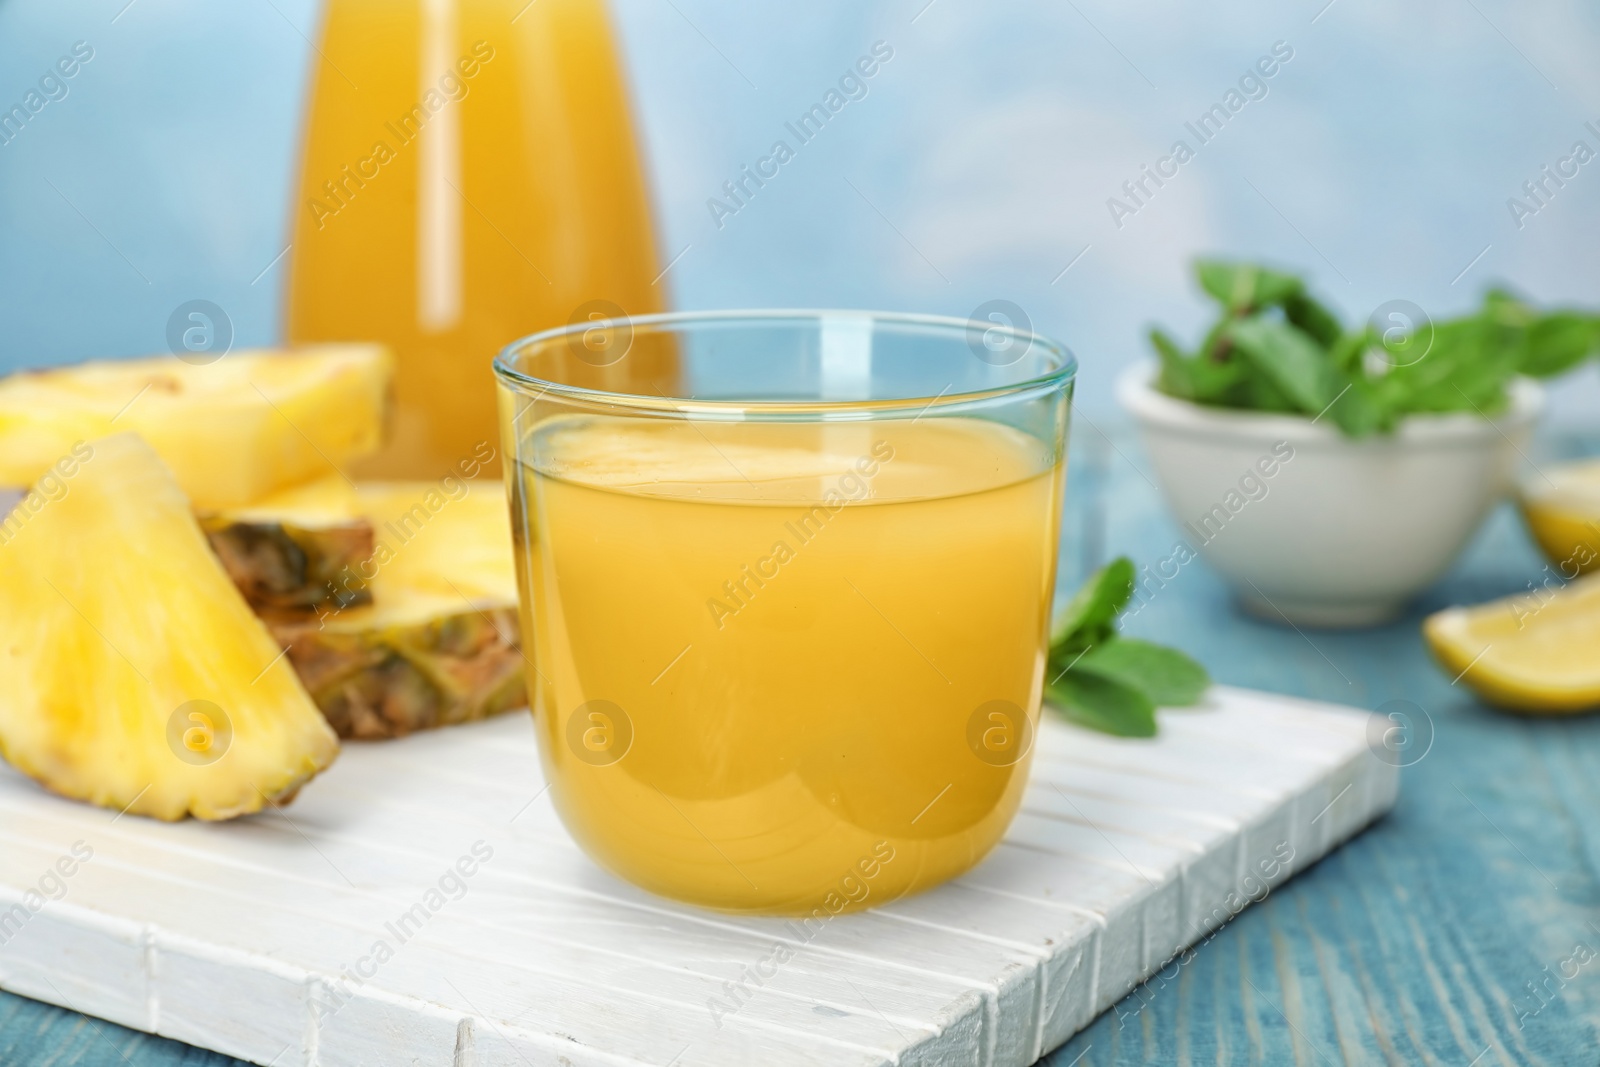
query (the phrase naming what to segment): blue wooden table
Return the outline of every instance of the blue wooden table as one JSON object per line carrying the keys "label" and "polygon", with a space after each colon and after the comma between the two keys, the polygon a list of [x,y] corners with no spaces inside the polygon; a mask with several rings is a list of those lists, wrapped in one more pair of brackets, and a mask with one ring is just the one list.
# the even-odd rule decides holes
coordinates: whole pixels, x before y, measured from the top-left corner
{"label": "blue wooden table", "polygon": [[[1418,619],[1439,607],[1520,592],[1544,567],[1509,507],[1496,514],[1458,566],[1399,623],[1361,632],[1297,631],[1241,616],[1217,578],[1201,564],[1189,565],[1128,624],[1129,632],[1182,646],[1204,661],[1218,681],[1374,708],[1397,698],[1424,708],[1434,732],[1427,754],[1405,771],[1399,804],[1387,819],[1245,911],[1187,961],[1152,979],[1046,1060],[1051,1067],[1127,1064],[1430,1064],[1463,1066],[1600,1064],[1600,719],[1521,720],[1487,708],[1434,667],[1419,638]],[[1081,417],[1074,431],[1074,462],[1064,536],[1062,590],[1114,553],[1147,563],[1168,555],[1180,532],[1163,511],[1134,440],[1109,426],[1107,437]],[[0,1064],[47,1067],[212,1067],[237,1061],[0,992]],[[1535,464],[1566,455],[1600,453],[1600,437],[1545,440]]]}

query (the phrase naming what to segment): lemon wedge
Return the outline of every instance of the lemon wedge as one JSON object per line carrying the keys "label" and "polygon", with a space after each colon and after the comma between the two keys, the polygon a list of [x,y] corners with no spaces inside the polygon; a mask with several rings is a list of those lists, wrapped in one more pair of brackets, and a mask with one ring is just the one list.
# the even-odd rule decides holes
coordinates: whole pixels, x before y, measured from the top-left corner
{"label": "lemon wedge", "polygon": [[1600,706],[1600,574],[1563,585],[1552,582],[1523,594],[1472,607],[1454,607],[1430,616],[1423,625],[1424,636],[1438,661],[1488,701],[1514,710],[1539,713],[1576,712]]}
{"label": "lemon wedge", "polygon": [[1550,468],[1540,477],[1524,486],[1520,494],[1521,509],[1531,534],[1552,564],[1565,579],[1600,567],[1600,458]]}

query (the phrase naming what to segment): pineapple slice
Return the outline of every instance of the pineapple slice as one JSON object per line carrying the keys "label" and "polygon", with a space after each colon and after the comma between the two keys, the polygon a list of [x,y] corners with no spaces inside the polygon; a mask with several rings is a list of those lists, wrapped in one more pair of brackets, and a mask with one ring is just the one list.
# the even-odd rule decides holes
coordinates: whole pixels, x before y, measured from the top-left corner
{"label": "pineapple slice", "polygon": [[524,661],[519,635],[516,585],[508,514],[500,482],[446,479],[444,483],[374,483],[359,487],[360,507],[376,526],[378,542],[370,562],[352,569],[338,584],[341,598],[362,590],[370,592],[373,604],[326,612],[318,621],[270,620],[271,626],[316,702],[341,736],[368,739],[402,736],[417,730],[479,719],[526,704]]}
{"label": "pineapple slice", "polygon": [[260,612],[310,611],[337,599],[342,606],[371,602],[370,593],[362,589],[336,593],[338,580],[371,558],[375,546],[372,522],[359,514],[354,486],[338,474],[328,478],[286,490],[244,508],[200,514],[199,519],[213,549],[249,603]]}
{"label": "pineapple slice", "polygon": [[311,520],[346,519],[357,514],[360,507],[360,501],[355,484],[337,473],[317,480],[300,483],[263,497],[244,507],[235,510],[239,513],[265,515],[274,518],[301,518]]}
{"label": "pineapple slice", "polygon": [[0,526],[0,756],[53,791],[104,806],[163,819],[225,819],[284,802],[335,758],[339,744],[270,635],[250,610],[209,548],[181,488],[150,445],[134,434],[119,434],[82,446],[86,454],[61,481],[40,484]]}
{"label": "pineapple slice", "polygon": [[242,506],[282,488],[332,473],[333,466],[373,451],[380,442],[392,361],[386,350],[374,345],[321,345],[285,351],[238,351],[206,365],[193,365],[169,356],[92,363],[13,375],[0,381],[0,486],[30,485],[80,443],[128,429],[140,433],[168,464],[196,507],[206,510]]}

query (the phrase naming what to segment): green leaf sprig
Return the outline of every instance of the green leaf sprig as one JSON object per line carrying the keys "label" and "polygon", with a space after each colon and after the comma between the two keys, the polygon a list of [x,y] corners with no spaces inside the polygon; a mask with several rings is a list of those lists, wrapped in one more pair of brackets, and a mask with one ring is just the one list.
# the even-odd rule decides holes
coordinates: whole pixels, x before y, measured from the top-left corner
{"label": "green leaf sprig", "polygon": [[1178,398],[1215,406],[1329,417],[1351,438],[1392,431],[1406,414],[1474,411],[1489,418],[1503,411],[1509,402],[1507,385],[1514,376],[1550,377],[1572,369],[1600,351],[1600,315],[1568,309],[1542,313],[1505,290],[1490,290],[1480,311],[1460,318],[1381,332],[1364,322],[1359,329],[1348,330],[1333,312],[1310,296],[1299,277],[1250,264],[1203,260],[1194,265],[1201,288],[1220,305],[1222,315],[1191,354],[1157,328],[1149,336],[1160,360],[1159,389]]}
{"label": "green leaf sprig", "polygon": [[1204,668],[1182,652],[1145,641],[1118,635],[1115,620],[1131,598],[1135,579],[1134,565],[1127,557],[1120,557],[1091,575],[1060,613],[1051,636],[1045,697],[1071,721],[1106,733],[1130,737],[1153,737],[1157,729],[1154,712],[1157,706],[1179,706],[1197,703],[1211,682]]}

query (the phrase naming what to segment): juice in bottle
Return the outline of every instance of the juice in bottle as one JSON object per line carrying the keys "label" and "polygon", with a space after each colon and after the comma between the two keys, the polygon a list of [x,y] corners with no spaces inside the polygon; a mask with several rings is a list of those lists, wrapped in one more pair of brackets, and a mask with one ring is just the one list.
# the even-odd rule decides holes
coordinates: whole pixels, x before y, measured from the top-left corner
{"label": "juice in bottle", "polygon": [[536,643],[536,719],[545,771],[564,823],[591,855],[623,877],[659,893],[729,910],[818,915],[869,906],[939,883],[976,863],[999,839],[1021,801],[1039,709],[1063,480],[1060,458],[1034,437],[997,422],[967,418],[841,423],[708,422],[572,414],[534,428],[515,473],[518,548],[525,583],[524,624]]}
{"label": "juice in bottle", "polygon": [[[366,475],[435,478],[498,437],[491,358],[507,342],[539,329],[568,322],[662,310],[665,300],[628,103],[603,0],[328,0],[319,46],[312,58],[314,77],[289,256],[287,332],[290,341],[380,340],[396,352],[395,415],[386,449],[357,469]],[[602,354],[586,370],[588,385],[624,389],[633,374],[661,375],[645,355],[612,363]]]}

